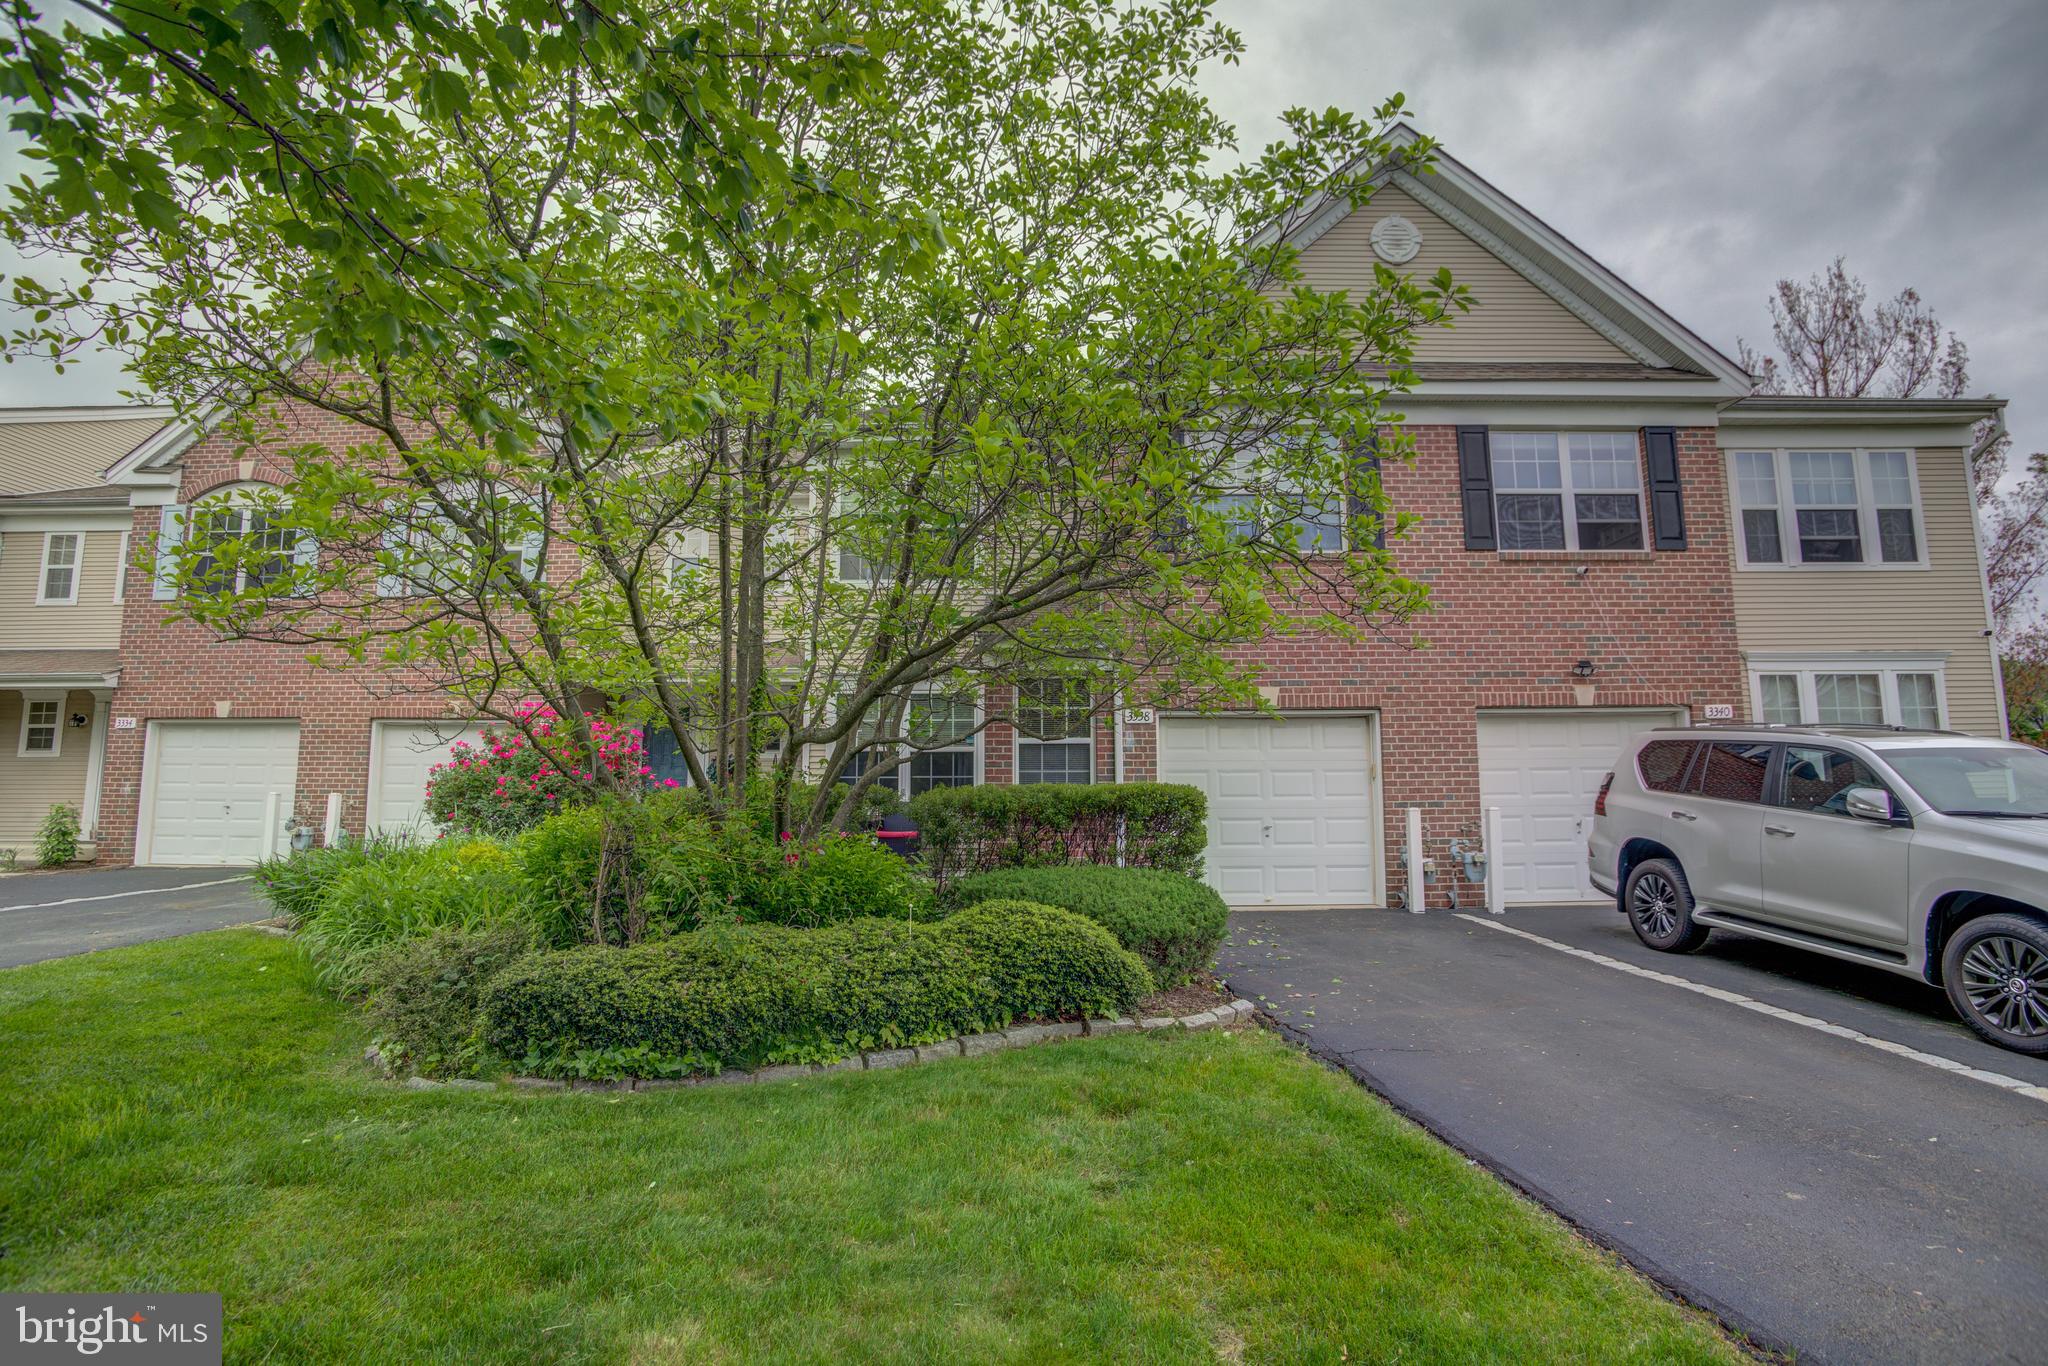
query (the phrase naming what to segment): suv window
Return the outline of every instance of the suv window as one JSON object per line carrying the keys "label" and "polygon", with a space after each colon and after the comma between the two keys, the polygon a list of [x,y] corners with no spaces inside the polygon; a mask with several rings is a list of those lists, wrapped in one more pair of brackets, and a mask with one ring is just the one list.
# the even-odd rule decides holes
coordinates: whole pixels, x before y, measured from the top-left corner
{"label": "suv window", "polygon": [[1762,802],[1773,746],[1767,743],[1715,742],[1709,746],[1686,786],[1687,791],[1705,797],[1731,801],[1758,803]]}
{"label": "suv window", "polygon": [[1638,773],[1646,790],[1676,794],[1682,790],[1683,781],[1698,746],[1694,741],[1665,740],[1652,742],[1644,746],[1637,756]]}
{"label": "suv window", "polygon": [[1783,778],[1778,804],[1789,809],[1847,815],[1845,794],[1852,787],[1872,787],[1891,791],[1866,763],[1854,756],[1838,750],[1806,745],[1788,745],[1785,752]]}

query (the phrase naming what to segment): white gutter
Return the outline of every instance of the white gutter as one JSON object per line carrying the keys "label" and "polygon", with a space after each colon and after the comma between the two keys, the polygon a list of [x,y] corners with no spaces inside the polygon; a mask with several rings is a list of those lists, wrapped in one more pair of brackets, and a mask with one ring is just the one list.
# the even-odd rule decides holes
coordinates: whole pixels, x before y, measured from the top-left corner
{"label": "white gutter", "polygon": [[1976,462],[1991,446],[2008,435],[2003,405],[1994,414],[1991,427],[1986,436],[1967,451],[1965,464],[1971,502],[1973,542],[1985,609],[1985,636],[1991,660],[2001,739],[2011,740],[2008,704],[1990,591],[1979,513],[1976,503]]}

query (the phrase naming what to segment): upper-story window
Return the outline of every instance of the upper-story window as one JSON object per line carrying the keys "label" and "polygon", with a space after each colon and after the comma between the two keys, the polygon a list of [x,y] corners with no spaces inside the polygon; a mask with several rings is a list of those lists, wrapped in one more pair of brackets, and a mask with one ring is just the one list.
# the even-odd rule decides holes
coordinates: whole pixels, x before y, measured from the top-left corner
{"label": "upper-story window", "polygon": [[1645,547],[1642,469],[1635,432],[1548,433],[1494,431],[1491,436],[1491,462],[1499,547],[1503,550],[1639,550]]}
{"label": "upper-story window", "polygon": [[1926,564],[1913,453],[1906,450],[1741,450],[1732,454],[1740,563],[1745,567],[1846,566],[1882,565],[1919,566]]}
{"label": "upper-story window", "polygon": [[52,532],[45,534],[36,601],[37,605],[68,605],[76,603],[84,536],[76,532]]}
{"label": "upper-story window", "polygon": [[[202,551],[193,569],[192,586],[199,592],[211,595],[236,593],[261,588],[282,578],[291,568],[297,547],[297,535],[293,530],[273,525],[264,511],[229,498],[194,508],[192,534]],[[229,545],[252,545],[262,557],[251,561],[245,554],[224,562],[215,560],[210,548]]]}

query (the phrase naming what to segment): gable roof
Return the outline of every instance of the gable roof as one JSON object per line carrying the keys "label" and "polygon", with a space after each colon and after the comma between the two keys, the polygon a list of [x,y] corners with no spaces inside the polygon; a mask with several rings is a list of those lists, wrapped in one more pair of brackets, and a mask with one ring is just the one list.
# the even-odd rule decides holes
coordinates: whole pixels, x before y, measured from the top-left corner
{"label": "gable roof", "polygon": [[[1388,163],[1373,173],[1373,184],[1395,187],[1492,253],[1524,279],[1643,367],[1718,380],[1732,388],[1731,396],[1749,393],[1752,378],[1737,364],[1567,238],[1441,148],[1432,155],[1432,174],[1420,175]],[[1292,217],[1285,239],[1304,250],[1355,212],[1347,199],[1318,191]],[[1421,134],[1401,123],[1388,136],[1397,149],[1415,145]],[[1278,240],[1283,230],[1276,224],[1253,237],[1254,246]]]}
{"label": "gable roof", "polygon": [[159,430],[172,410],[124,404],[100,407],[0,409],[0,495],[13,496],[81,489],[100,484],[104,470]]}

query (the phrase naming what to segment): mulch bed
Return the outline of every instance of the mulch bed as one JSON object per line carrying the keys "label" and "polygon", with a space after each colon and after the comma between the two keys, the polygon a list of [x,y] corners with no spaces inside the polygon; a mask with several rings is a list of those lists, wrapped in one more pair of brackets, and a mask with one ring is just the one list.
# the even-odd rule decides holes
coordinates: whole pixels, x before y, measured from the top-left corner
{"label": "mulch bed", "polygon": [[1212,978],[1205,974],[1194,982],[1146,998],[1139,1007],[1139,1016],[1182,1016],[1199,1013],[1229,1002],[1230,998]]}

